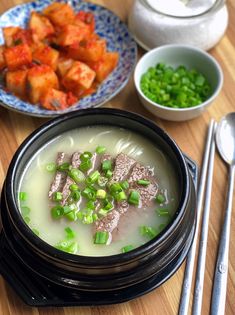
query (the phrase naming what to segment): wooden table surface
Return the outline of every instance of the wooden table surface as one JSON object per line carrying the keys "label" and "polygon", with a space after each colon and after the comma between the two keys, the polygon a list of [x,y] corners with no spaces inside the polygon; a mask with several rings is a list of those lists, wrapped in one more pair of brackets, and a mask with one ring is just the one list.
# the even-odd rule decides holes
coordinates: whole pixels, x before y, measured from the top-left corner
{"label": "wooden table surface", "polygon": [[[222,91],[209,110],[198,118],[187,122],[169,122],[158,119],[146,111],[141,105],[137,97],[132,78],[124,89],[104,107],[120,108],[139,113],[151,119],[165,129],[176,141],[183,151],[190,156],[200,165],[204,146],[205,137],[208,125],[211,118],[218,120],[224,115],[235,110],[235,4],[235,0],[227,0],[230,17],[230,22],[226,34],[216,47],[209,52],[219,61],[224,73],[224,83]],[[92,314],[127,315],[175,315],[178,311],[181,289],[184,272],[184,264],[172,278],[159,288],[146,295],[132,301],[118,305],[94,307],[52,308],[37,309],[26,306],[17,296],[4,280],[0,276],[0,315],[88,315]],[[202,315],[209,314],[210,301],[215,261],[220,231],[224,213],[227,178],[228,173],[226,167],[217,154],[215,162],[212,199],[208,241]],[[16,113],[0,107],[0,187],[1,189],[12,156],[22,141],[36,128],[46,121],[44,119],[34,118]],[[230,252],[230,260],[225,315],[235,315],[235,212],[234,210],[231,225]],[[96,0],[95,2],[107,7],[117,14],[123,21],[127,21],[127,15],[134,0]],[[27,1],[19,0],[0,0],[0,13],[15,5]],[[140,55],[144,52],[138,47]]]}

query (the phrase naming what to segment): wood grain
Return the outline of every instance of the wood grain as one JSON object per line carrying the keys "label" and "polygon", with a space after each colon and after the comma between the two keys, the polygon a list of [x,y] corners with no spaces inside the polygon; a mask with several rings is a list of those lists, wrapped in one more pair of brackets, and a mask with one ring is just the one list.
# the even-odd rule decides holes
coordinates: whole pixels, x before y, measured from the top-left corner
{"label": "wood grain", "polygon": [[[203,151],[205,136],[209,121],[212,117],[218,120],[227,113],[235,110],[235,14],[235,0],[228,0],[230,20],[229,26],[225,35],[218,45],[209,52],[221,63],[224,74],[224,85],[222,91],[208,111],[198,118],[192,121],[179,123],[175,122],[169,122],[158,119],[146,111],[141,105],[137,97],[132,78],[122,91],[113,99],[104,106],[109,107],[120,108],[139,113],[153,120],[166,130],[176,141],[184,152],[190,156],[200,165]],[[28,307],[21,301],[4,280],[0,277],[0,315],[106,315],[173,315],[177,314],[184,271],[183,265],[171,279],[159,288],[144,296],[126,303],[117,305],[97,307],[55,308],[40,309]],[[215,261],[219,235],[224,213],[227,177],[227,169],[217,154],[215,162],[212,203],[210,219],[203,301],[202,315],[209,315],[210,300]],[[43,123],[46,119],[28,117],[0,107],[0,188],[1,188],[12,156],[22,141],[34,130]],[[225,315],[235,315],[235,300],[234,296],[235,288],[235,210],[232,217],[231,230],[229,275]],[[93,2],[107,7],[116,13],[125,22],[133,0],[97,0]],[[27,1],[19,0],[0,0],[0,13],[15,5]],[[139,55],[143,54],[143,50],[139,48]]]}

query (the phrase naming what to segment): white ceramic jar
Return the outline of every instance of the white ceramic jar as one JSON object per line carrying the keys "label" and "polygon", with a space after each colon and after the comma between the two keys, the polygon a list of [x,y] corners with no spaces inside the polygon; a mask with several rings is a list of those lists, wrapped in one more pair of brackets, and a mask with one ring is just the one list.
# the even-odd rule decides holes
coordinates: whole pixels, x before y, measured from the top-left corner
{"label": "white ceramic jar", "polygon": [[225,32],[228,24],[228,11],[225,0],[173,0],[169,1],[157,0],[136,0],[134,3],[130,12],[128,21],[129,29],[138,44],[147,50],[166,44],[185,44],[195,46],[204,50],[208,50],[217,44]]}

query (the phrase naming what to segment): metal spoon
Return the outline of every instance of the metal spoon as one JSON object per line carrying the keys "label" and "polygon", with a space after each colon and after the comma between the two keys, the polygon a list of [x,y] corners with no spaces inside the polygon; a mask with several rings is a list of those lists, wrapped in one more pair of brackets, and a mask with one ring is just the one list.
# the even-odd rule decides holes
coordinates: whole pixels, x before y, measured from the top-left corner
{"label": "metal spoon", "polygon": [[226,292],[227,284],[229,249],[230,225],[232,210],[232,204],[234,184],[235,172],[235,111],[225,116],[219,123],[217,128],[216,137],[216,141],[217,147],[222,158],[229,166],[228,190],[226,208],[224,220],[221,233],[218,253],[216,267],[214,277],[212,298],[211,305],[211,315],[223,315],[225,311]]}

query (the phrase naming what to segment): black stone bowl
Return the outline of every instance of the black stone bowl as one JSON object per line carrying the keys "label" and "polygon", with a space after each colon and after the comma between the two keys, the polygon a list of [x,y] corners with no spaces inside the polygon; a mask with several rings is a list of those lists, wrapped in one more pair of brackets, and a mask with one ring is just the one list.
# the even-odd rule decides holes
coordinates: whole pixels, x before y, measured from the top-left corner
{"label": "black stone bowl", "polygon": [[[46,123],[30,135],[22,144],[14,155],[8,170],[1,197],[1,213],[2,229],[0,241],[0,272],[27,304],[38,306],[54,305],[58,306],[73,305],[91,305],[117,303],[139,296],[157,287],[169,278],[179,267],[185,258],[190,247],[194,234],[196,218],[195,205],[195,191],[197,168],[194,163],[184,156],[174,141],[161,129],[152,122],[138,115],[120,110],[104,109],[96,109],[82,110],[63,115]],[[171,223],[154,239],[128,253],[102,257],[89,257],[69,254],[58,250],[48,244],[35,235],[23,220],[17,205],[17,193],[21,176],[31,157],[46,143],[66,131],[79,127],[92,125],[111,125],[126,128],[140,134],[157,146],[171,159],[177,174],[180,194],[178,208]]]}

